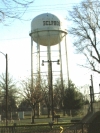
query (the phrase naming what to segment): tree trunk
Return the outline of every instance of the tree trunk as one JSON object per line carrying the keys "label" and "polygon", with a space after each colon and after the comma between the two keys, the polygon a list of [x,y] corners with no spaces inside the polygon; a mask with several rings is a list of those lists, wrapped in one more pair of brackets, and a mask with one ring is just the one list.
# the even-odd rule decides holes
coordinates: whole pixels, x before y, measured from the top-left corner
{"label": "tree trunk", "polygon": [[63,111],[63,115],[64,117],[66,113],[64,112],[66,112],[64,108]]}
{"label": "tree trunk", "polygon": [[32,115],[32,120],[31,124],[34,124],[34,115]]}
{"label": "tree trunk", "polygon": [[50,108],[48,108],[48,118],[50,118]]}
{"label": "tree trunk", "polygon": [[35,108],[33,108],[32,111],[32,119],[31,117],[32,121],[31,119],[31,124],[34,124],[35,112]]}

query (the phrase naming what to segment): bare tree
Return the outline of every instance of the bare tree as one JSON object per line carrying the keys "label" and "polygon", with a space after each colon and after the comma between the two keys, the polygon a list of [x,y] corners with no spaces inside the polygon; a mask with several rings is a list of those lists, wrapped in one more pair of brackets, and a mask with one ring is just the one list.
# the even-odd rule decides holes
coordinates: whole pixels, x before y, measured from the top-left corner
{"label": "bare tree", "polygon": [[48,119],[50,117],[50,113],[51,107],[50,98],[49,87],[45,84],[43,85],[45,85],[42,89],[43,95],[44,99],[43,97],[44,103],[46,105],[48,112]]}
{"label": "bare tree", "polygon": [[23,0],[1,0],[0,3],[0,22],[5,21],[5,19],[12,19],[10,18],[15,19],[13,18],[21,19],[21,18],[29,6],[31,4],[35,1],[33,0],[27,0],[29,1]]}
{"label": "bare tree", "polygon": [[78,5],[73,7],[72,11],[69,11],[70,19],[72,22],[70,30],[69,28],[69,32],[73,37],[73,43],[76,48],[76,49],[78,52],[79,53],[84,54],[84,55],[86,58],[86,64],[82,64],[82,66],[83,66],[90,69],[95,72],[100,73],[100,52],[99,54],[100,48],[100,15],[100,1],[98,0],[85,0]]}
{"label": "bare tree", "polygon": [[34,79],[33,83],[34,83],[32,88],[31,86],[31,80],[29,79],[25,79],[27,80],[23,80],[22,83],[23,92],[22,93],[22,89],[20,93],[22,97],[26,100],[32,109],[32,123],[34,123],[35,113],[36,106],[43,100],[43,96],[41,87],[40,82],[40,80],[38,83],[37,79]]}

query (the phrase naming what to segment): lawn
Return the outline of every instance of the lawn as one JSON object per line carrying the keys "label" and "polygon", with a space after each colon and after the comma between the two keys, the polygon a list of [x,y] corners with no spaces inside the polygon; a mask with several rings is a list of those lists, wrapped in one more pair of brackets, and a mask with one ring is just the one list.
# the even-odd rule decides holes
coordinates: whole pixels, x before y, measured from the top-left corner
{"label": "lawn", "polygon": [[[31,125],[31,117],[29,116],[25,116],[24,119],[20,119],[8,120],[8,125],[15,125],[13,124],[20,125]],[[54,124],[65,123],[70,123],[71,121],[71,119],[81,119],[81,117],[79,116],[74,117],[70,117],[66,115],[67,116],[60,115],[60,118],[58,118],[58,123],[56,119],[54,120]],[[42,116],[44,115],[42,115],[40,116],[35,118],[34,120],[34,124],[47,124],[51,122],[52,122],[52,117],[48,118],[47,119],[47,115]],[[5,120],[2,120],[0,123],[1,126],[5,126],[6,122],[5,124]]]}

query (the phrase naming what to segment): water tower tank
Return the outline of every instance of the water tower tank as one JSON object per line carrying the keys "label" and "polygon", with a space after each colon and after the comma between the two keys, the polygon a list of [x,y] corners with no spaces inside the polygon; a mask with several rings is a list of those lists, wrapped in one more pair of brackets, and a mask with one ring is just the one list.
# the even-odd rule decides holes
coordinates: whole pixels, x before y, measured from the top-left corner
{"label": "water tower tank", "polygon": [[51,45],[55,45],[59,43],[60,43],[60,42],[63,38],[66,33],[67,35],[67,32],[65,26],[64,19],[61,19],[63,18],[57,16],[50,13],[43,13],[45,14],[41,14],[37,16],[32,20],[31,25],[31,31],[30,35],[35,42],[41,45],[47,46],[48,45],[53,46]]}

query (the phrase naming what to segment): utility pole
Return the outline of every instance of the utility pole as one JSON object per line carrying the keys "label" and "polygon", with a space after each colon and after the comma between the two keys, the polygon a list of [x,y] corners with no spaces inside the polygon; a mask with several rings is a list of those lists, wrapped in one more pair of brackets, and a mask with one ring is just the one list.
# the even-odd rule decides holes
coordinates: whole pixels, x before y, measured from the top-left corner
{"label": "utility pole", "polygon": [[91,80],[90,78],[91,82],[91,93],[93,101],[94,103],[94,91],[93,82],[93,78],[91,74]]}
{"label": "utility pole", "polygon": [[6,127],[8,124],[8,57],[6,53]]}
{"label": "utility pole", "polygon": [[3,52],[0,51],[1,54],[5,56],[6,62],[6,76],[5,74],[6,80],[6,127],[8,124],[8,55],[3,53]]}
{"label": "utility pole", "polygon": [[91,112],[93,112],[93,97],[92,90],[92,86],[90,86],[90,97],[91,101],[90,106],[91,104],[90,109],[91,107]]}
{"label": "utility pole", "polygon": [[91,112],[93,112],[93,108],[94,96],[94,92],[93,81],[92,74],[90,80],[91,80],[90,93],[91,104],[90,108],[91,106]]}
{"label": "utility pole", "polygon": [[54,121],[54,108],[53,95],[53,89],[52,85],[53,87],[52,82],[52,77],[53,79],[52,72],[52,62],[57,62],[58,66],[59,64],[59,60],[55,61],[51,61],[51,60],[46,61],[42,60],[42,65],[43,67],[45,62],[49,63],[50,69],[50,76],[49,74],[50,80],[49,88],[51,100],[51,105],[52,117],[52,121]]}

